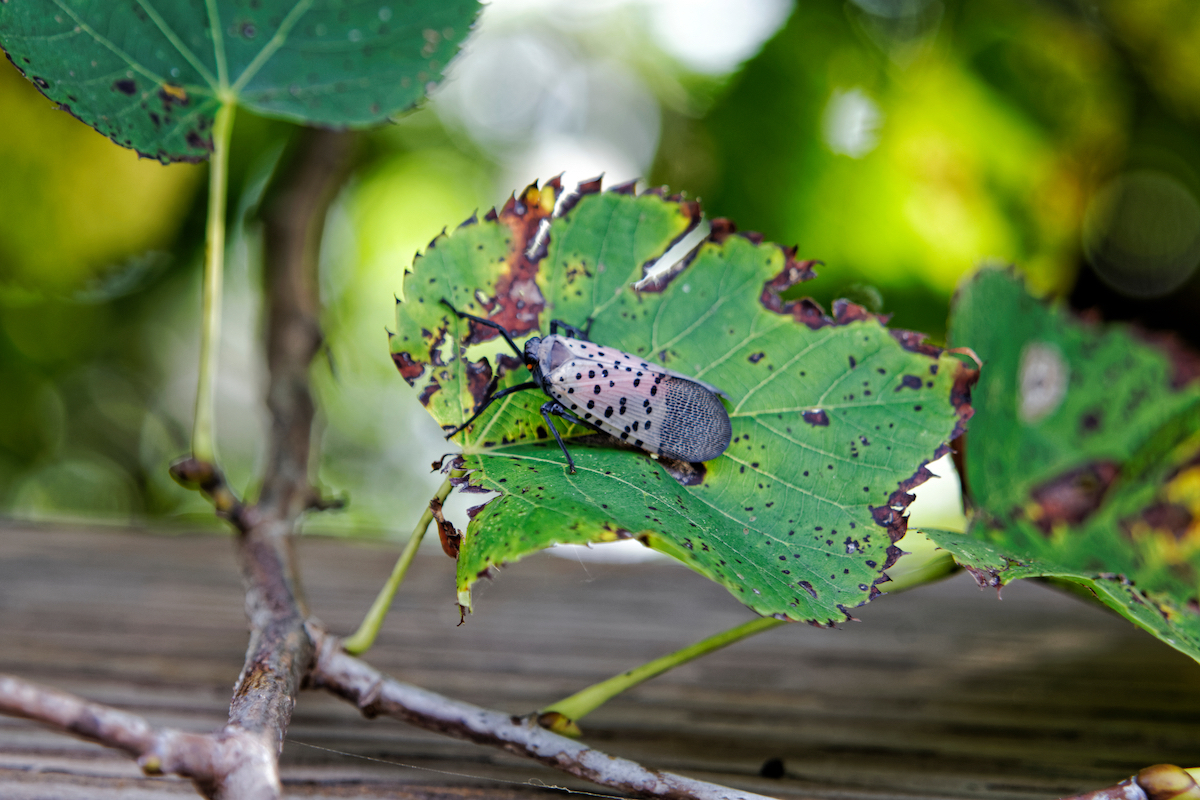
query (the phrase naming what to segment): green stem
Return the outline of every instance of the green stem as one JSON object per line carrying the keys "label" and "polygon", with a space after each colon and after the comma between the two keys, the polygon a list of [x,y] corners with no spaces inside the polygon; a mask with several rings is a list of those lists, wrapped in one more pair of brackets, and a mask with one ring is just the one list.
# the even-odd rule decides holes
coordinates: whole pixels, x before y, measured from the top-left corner
{"label": "green stem", "polygon": [[[378,634],[384,619],[429,526],[433,519],[433,512],[431,506],[427,505],[390,575],[355,633],[343,640],[342,646],[345,651],[353,655],[359,655],[371,647]],[[444,502],[452,489],[451,479],[447,478],[435,493],[435,498],[440,502]],[[461,477],[463,473],[459,470],[452,470],[450,478]]]}
{"label": "green stem", "polygon": [[202,299],[202,330],[199,373],[192,440],[192,456],[200,462],[216,464],[214,425],[215,388],[220,336],[222,279],[225,248],[225,221],[227,194],[229,144],[236,105],[228,101],[217,111],[213,129],[213,151],[210,160],[208,211],[206,238],[206,253]]}
{"label": "green stem", "polygon": [[[543,709],[539,714],[541,724],[559,733],[579,735],[577,721],[622,692],[678,666],[753,635],[781,625],[784,621],[769,617],[755,619],[589,687]],[[915,550],[887,570],[892,581],[881,586],[891,594],[938,580],[952,573],[957,567],[949,553],[939,549],[926,537],[913,531],[903,544]]]}
{"label": "green stem", "polygon": [[774,618],[757,618],[596,684],[551,705],[542,710],[539,716],[552,715],[561,715],[561,719],[552,717],[550,727],[561,732],[577,732],[574,723],[615,696],[643,682],[685,663],[758,633],[788,623]]}

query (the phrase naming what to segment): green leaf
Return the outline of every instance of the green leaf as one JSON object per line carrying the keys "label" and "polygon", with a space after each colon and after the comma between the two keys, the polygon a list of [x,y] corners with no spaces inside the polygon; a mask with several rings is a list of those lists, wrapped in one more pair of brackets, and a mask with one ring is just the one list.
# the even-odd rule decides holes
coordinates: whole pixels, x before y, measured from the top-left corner
{"label": "green leaf", "polygon": [[954,343],[971,347],[985,363],[976,393],[977,409],[965,453],[965,480],[975,507],[968,534],[929,533],[984,583],[997,586],[1022,577],[1045,576],[1076,580],[1128,618],[1192,656],[1200,659],[1200,390],[1195,357],[1177,347],[1139,337],[1129,328],[1080,323],[1066,311],[1033,299],[1011,273],[985,269],[962,287],[956,300],[951,331]]}
{"label": "green leaf", "polygon": [[460,602],[468,606],[470,585],[495,567],[556,543],[587,543],[634,537],[720,583],[758,613],[832,625],[873,596],[899,552],[892,544],[904,533],[908,490],[929,476],[922,465],[940,455],[970,412],[966,395],[971,373],[912,333],[890,331],[865,309],[841,301],[830,318],[809,300],[783,302],[780,293],[813,276],[810,262],[797,262],[794,253],[718,221],[687,260],[635,288],[662,255],[699,223],[698,204],[652,191],[635,196],[628,185],[601,194],[596,180],[558,204],[560,186],[554,181],[510,200],[503,209],[437,238],[405,277],[391,348],[397,366],[435,419],[447,428],[462,424],[485,398],[494,374],[501,389],[529,380],[529,373],[491,329],[457,318],[439,300],[505,325],[518,340],[547,331],[551,318],[590,329],[590,339],[711,383],[726,392],[734,439],[723,456],[700,465],[659,460],[581,427],[560,424],[579,470],[572,476],[538,409],[547,396],[533,389],[500,399],[454,440],[463,444],[462,466],[471,470],[469,488],[501,493],[473,513],[457,564]]}
{"label": "green leaf", "polygon": [[1160,596],[1152,599],[1131,582],[1121,576],[1076,570],[1054,566],[1041,561],[1022,562],[1013,556],[1008,548],[991,544],[975,536],[949,531],[922,529],[922,531],[970,571],[981,585],[1000,589],[1003,585],[1022,578],[1042,577],[1066,583],[1062,588],[1081,587],[1084,592],[1166,643],[1195,658],[1200,654],[1200,620],[1194,609],[1179,606],[1169,599]]}
{"label": "green leaf", "polygon": [[476,0],[430,0],[417,4],[339,0],[264,0],[260,2],[157,0],[11,0],[0,4],[0,43],[13,63],[53,101],[117,143],[164,162],[204,160],[212,149],[211,130],[217,108],[230,101],[266,116],[312,124],[353,127],[374,124],[416,103],[456,52],[479,8]]}

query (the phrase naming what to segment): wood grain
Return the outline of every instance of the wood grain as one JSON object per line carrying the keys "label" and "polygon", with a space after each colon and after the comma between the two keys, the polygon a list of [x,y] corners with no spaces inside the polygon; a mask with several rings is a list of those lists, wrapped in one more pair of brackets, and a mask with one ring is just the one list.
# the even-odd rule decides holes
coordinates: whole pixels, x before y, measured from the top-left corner
{"label": "wood grain", "polygon": [[[876,601],[855,613],[862,621],[831,631],[796,625],[774,630],[652,681],[584,719],[585,738],[604,750],[658,767],[770,795],[791,798],[1050,798],[1105,786],[1155,762],[1200,766],[1200,674],[1195,663],[1106,612],[1034,583],[1007,587],[1002,601],[961,575],[939,585]],[[121,529],[60,529],[0,523],[0,669],[186,729],[205,733],[222,726],[247,641],[242,588],[230,541],[221,536],[153,534]],[[529,712],[591,683],[750,617],[725,591],[675,564],[586,564],[542,555],[510,567],[477,591],[476,614],[456,628],[452,562],[435,548],[418,556],[369,662],[400,679],[467,701],[515,713]],[[530,798],[564,794],[538,786],[590,787],[521,759],[384,720],[369,721],[332,696],[302,693],[282,756],[285,791],[291,797]],[[146,776],[120,754],[42,730],[29,722],[0,717],[0,798],[194,798],[190,783]],[[311,608],[333,631],[349,632],[369,604],[399,549],[395,544],[304,538],[298,550]],[[766,779],[758,773],[768,759],[783,760],[784,778]]]}

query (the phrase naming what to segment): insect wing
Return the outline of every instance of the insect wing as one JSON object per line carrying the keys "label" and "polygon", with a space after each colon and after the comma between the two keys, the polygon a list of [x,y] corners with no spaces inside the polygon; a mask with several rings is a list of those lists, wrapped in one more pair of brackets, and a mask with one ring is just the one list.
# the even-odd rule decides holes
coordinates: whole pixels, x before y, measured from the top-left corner
{"label": "insect wing", "polygon": [[732,434],[731,423],[727,412],[718,396],[702,384],[686,378],[669,375],[662,380],[659,393],[665,393],[663,419],[659,431],[660,441],[658,451],[660,455],[691,462],[706,461],[720,456],[729,445]]}
{"label": "insect wing", "polygon": [[562,363],[546,377],[550,393],[583,420],[614,436],[652,453],[687,461],[705,461],[719,456],[729,444],[732,433],[728,415],[716,394],[705,385],[622,352],[577,340],[568,340],[573,358]]}

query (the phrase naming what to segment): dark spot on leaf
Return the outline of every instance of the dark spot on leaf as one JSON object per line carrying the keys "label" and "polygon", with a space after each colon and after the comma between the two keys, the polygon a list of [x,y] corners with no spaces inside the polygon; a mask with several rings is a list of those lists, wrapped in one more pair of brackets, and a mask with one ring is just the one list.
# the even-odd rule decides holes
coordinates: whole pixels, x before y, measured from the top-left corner
{"label": "dark spot on leaf", "polygon": [[414,381],[423,374],[425,368],[424,364],[414,361],[409,353],[405,352],[401,352],[392,354],[393,361],[402,376],[410,385],[414,385]]}
{"label": "dark spot on leaf", "polygon": [[1089,434],[1098,430],[1101,424],[1101,411],[1098,409],[1087,413],[1081,418],[1080,425],[1080,434]]}
{"label": "dark spot on leaf", "polygon": [[423,406],[428,406],[431,398],[441,387],[436,378],[431,378],[429,384],[423,389],[419,395],[419,399]]}
{"label": "dark spot on leaf", "polygon": [[919,376],[913,375],[904,375],[901,381],[901,385],[896,387],[895,391],[898,392],[904,388],[908,388],[918,390],[922,387],[922,380]]}
{"label": "dark spot on leaf", "polygon": [[828,415],[822,408],[815,410],[805,410],[801,415],[804,421],[813,426],[828,426],[830,422]]}
{"label": "dark spot on leaf", "polygon": [[133,79],[125,78],[127,79],[119,79],[113,83],[113,89],[127,95],[133,95],[137,92],[136,83]]}
{"label": "dark spot on leaf", "polygon": [[749,362],[753,364],[757,364],[765,355],[765,353],[760,351],[752,354],[748,358]]}
{"label": "dark spot on leaf", "polygon": [[520,359],[510,355],[502,353],[497,359],[498,369],[498,375],[502,377],[506,374],[520,368],[525,368],[524,362]]}
{"label": "dark spot on leaf", "polygon": [[1083,522],[1099,507],[1108,488],[1117,476],[1118,468],[1114,462],[1100,461],[1077,468],[1041,485],[1029,492],[1034,504],[1026,510],[1026,516],[1046,535],[1050,535],[1055,527],[1063,524],[1073,526]]}
{"label": "dark spot on leaf", "polygon": [[936,358],[941,354],[942,349],[925,342],[925,334],[911,331],[895,329],[887,330],[893,338],[906,350]]}
{"label": "dark spot on leaf", "polygon": [[39,88],[45,89],[49,87],[49,83],[45,79],[38,76],[33,76],[32,80]]}
{"label": "dark spot on leaf", "polygon": [[487,400],[492,384],[492,372],[489,361],[485,358],[478,362],[466,362],[466,371],[469,391],[475,401],[476,410]]}
{"label": "dark spot on leaf", "polygon": [[193,130],[187,133],[185,139],[190,148],[211,151],[213,147],[211,138],[206,139],[197,132]]}

